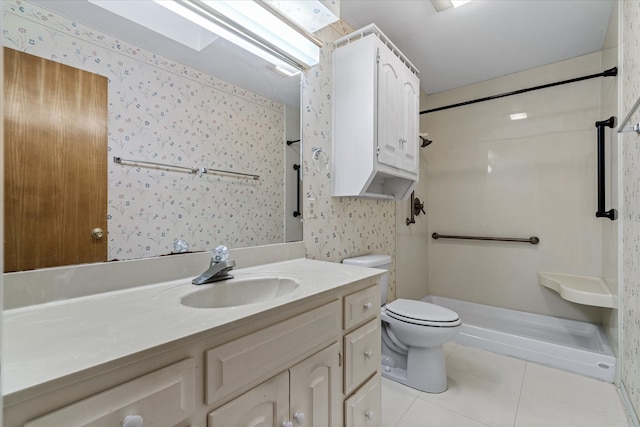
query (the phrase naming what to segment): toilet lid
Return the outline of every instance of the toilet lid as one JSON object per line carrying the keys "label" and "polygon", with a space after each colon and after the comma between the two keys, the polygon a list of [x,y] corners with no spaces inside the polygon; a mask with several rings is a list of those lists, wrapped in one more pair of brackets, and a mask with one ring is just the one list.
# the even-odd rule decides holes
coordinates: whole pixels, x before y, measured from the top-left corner
{"label": "toilet lid", "polygon": [[460,319],[457,313],[444,307],[422,301],[403,299],[398,299],[385,306],[387,311],[397,316],[412,320],[447,323],[455,322]]}

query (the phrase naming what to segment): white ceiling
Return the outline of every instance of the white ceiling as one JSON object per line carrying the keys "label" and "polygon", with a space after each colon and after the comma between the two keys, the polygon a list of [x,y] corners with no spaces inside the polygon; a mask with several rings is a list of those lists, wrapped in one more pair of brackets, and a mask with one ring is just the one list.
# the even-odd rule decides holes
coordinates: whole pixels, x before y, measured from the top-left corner
{"label": "white ceiling", "polygon": [[429,0],[341,0],[341,17],[356,29],[374,22],[411,61],[420,71],[421,88],[430,94],[478,82],[594,52],[602,49],[615,0],[475,0],[461,7],[437,13]]}
{"label": "white ceiling", "polygon": [[[459,8],[437,13],[429,0],[341,0],[341,17],[356,29],[372,23],[376,24],[419,69],[422,90],[430,94],[590,53],[602,49],[615,0],[476,0]],[[41,6],[51,9],[85,24],[173,60],[275,100],[292,105],[299,105],[299,78],[287,78],[276,74],[268,64],[242,51],[220,38],[200,52],[195,51],[82,0],[31,0]]]}

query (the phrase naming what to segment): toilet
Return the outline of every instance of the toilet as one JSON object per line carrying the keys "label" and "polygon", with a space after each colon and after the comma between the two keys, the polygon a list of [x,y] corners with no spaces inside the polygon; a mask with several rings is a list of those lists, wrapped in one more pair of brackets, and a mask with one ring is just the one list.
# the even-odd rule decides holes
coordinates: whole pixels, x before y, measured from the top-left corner
{"label": "toilet", "polygon": [[[449,309],[433,304],[417,300],[399,299],[387,304],[388,279],[390,274],[386,273],[381,279],[382,361],[382,376],[427,393],[441,393],[447,390],[447,378],[443,345],[455,337],[461,327],[461,321],[457,313]],[[388,270],[391,262],[391,256],[372,254],[358,257],[344,259],[342,263],[347,264]]]}

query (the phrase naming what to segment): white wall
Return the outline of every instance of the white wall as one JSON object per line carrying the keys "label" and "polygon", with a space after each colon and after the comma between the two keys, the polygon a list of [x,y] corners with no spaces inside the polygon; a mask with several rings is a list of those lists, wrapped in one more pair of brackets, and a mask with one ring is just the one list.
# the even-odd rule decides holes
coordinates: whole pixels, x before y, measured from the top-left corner
{"label": "white wall", "polygon": [[[420,148],[420,179],[414,191],[416,197],[425,203],[424,209],[426,213],[415,216],[415,223],[407,226],[406,220],[410,217],[412,208],[410,200],[396,202],[396,252],[397,256],[396,265],[396,275],[397,285],[395,295],[391,295],[390,300],[397,298],[419,299],[428,294],[428,249],[429,245],[428,228],[428,220],[432,207],[427,205],[426,201],[427,189],[427,181],[424,167],[432,145],[427,148]],[[427,95],[421,90],[420,97],[420,112],[427,108]],[[420,125],[420,133],[426,132],[426,126],[423,122],[422,115]]]}
{"label": "white wall", "polygon": [[[520,237],[539,236],[541,244],[476,242],[428,239],[428,293],[468,301],[567,318],[600,322],[602,310],[565,301],[557,293],[538,285],[537,272],[544,271],[595,276],[602,276],[602,227],[610,220],[594,218],[597,206],[596,139],[595,122],[609,117],[601,116],[601,78],[585,81],[429,114],[426,119],[429,136],[435,142],[427,149],[426,162],[422,164],[421,178],[427,182],[428,233]],[[431,108],[476,98],[600,72],[602,67],[602,53],[584,56],[469,86],[429,96],[427,102]],[[511,122],[508,114],[526,112],[529,119]]]}
{"label": "white wall", "polygon": [[[623,394],[629,398],[629,409],[635,412],[635,425],[639,425],[638,420],[640,415],[640,342],[640,268],[640,135],[633,132],[619,134],[621,150],[623,157],[621,167],[623,197],[621,201],[622,239],[622,276],[621,303],[622,330],[620,335],[621,343],[621,383]],[[619,115],[623,119],[630,111],[640,94],[640,2],[633,0],[626,0],[620,4],[620,50],[619,65],[621,69],[619,80],[621,101]],[[632,125],[640,122],[640,108],[633,113],[630,121]]]}

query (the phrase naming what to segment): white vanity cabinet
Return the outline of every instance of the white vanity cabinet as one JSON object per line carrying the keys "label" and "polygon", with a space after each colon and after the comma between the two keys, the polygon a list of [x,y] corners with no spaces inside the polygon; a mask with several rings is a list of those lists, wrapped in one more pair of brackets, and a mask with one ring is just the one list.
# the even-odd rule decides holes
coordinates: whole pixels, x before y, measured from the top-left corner
{"label": "white vanity cabinet", "polygon": [[419,159],[419,83],[416,69],[377,27],[372,24],[336,41],[333,56],[333,176],[332,188],[334,196],[357,196],[390,199],[406,199],[418,181]]}
{"label": "white vanity cabinet", "polygon": [[[183,427],[265,426],[284,427],[314,426],[321,427],[380,426],[380,332],[378,275],[356,273],[361,278],[308,297],[213,328],[99,365],[63,376],[5,396],[3,419],[3,427],[79,426],[126,427],[168,426]],[[200,315],[207,319],[207,309],[179,309],[187,322]],[[300,262],[304,268],[313,268],[312,262]],[[123,296],[131,300],[132,291]],[[169,286],[164,295],[175,288]]]}

